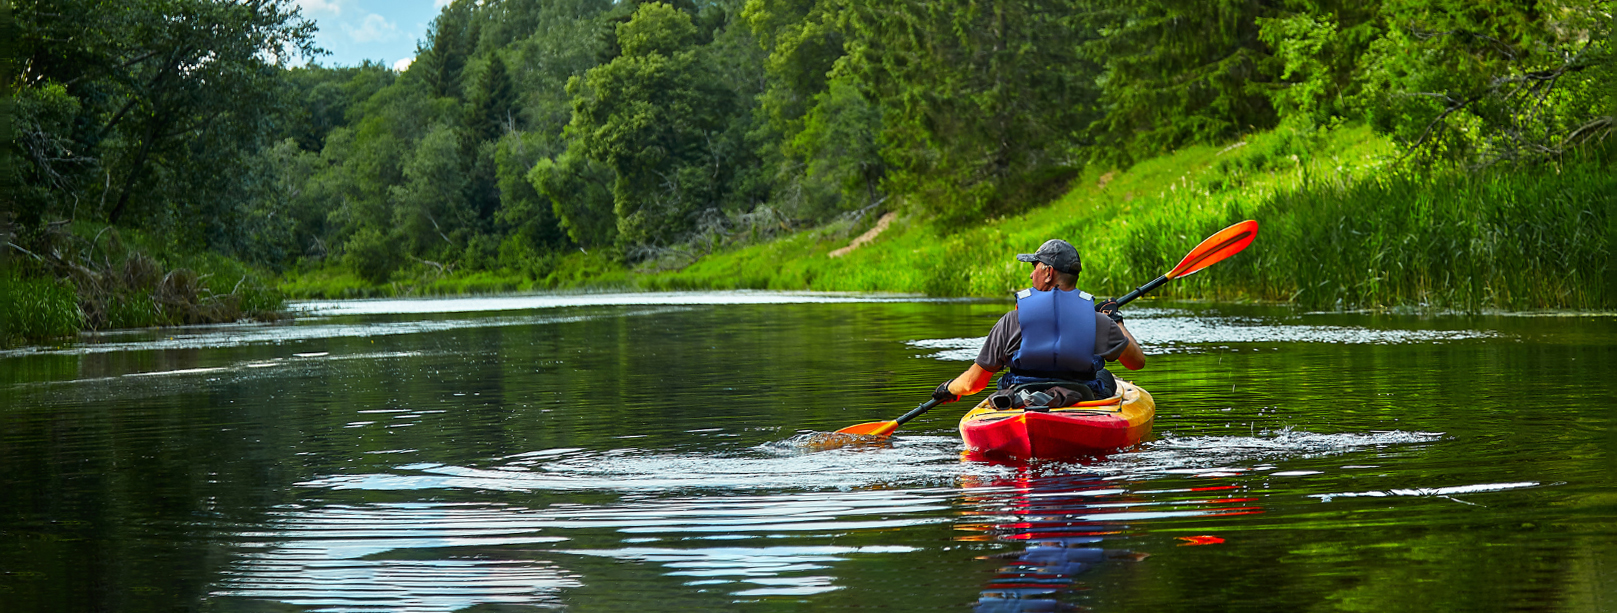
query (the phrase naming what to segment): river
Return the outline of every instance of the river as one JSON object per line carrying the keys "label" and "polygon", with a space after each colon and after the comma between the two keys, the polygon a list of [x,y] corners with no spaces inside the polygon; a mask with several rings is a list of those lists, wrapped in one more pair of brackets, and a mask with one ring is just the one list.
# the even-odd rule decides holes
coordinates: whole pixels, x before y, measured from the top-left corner
{"label": "river", "polygon": [[1611,314],[1425,314],[1307,313],[1275,306],[1139,303],[1124,309],[1149,358],[1146,370],[1123,374],[1156,396],[1155,432],[1140,448],[1080,463],[995,464],[964,458],[955,425],[969,402],[942,406],[904,426],[888,444],[820,449],[803,443],[842,426],[897,417],[965,367],[1008,302],[880,296],[739,292],[313,302],[292,323],[130,331],[0,354],[0,611],[810,611],[850,609],[900,611],[1617,611],[1617,318]]}

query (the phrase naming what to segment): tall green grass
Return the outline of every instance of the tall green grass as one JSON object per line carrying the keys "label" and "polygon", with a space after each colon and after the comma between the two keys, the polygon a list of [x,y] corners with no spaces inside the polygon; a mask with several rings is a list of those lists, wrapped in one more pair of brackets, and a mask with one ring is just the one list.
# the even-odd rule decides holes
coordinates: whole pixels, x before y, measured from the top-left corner
{"label": "tall green grass", "polygon": [[907,292],[933,295],[998,296],[1027,285],[1028,266],[1013,260],[1049,238],[1062,237],[1076,244],[1085,262],[1079,285],[1100,295],[1118,295],[1167,271],[1204,237],[1238,220],[1258,219],[1260,235],[1248,250],[1206,271],[1164,286],[1154,295],[1193,299],[1281,301],[1317,308],[1416,307],[1468,309],[1599,309],[1617,306],[1613,275],[1617,173],[1598,161],[1566,168],[1518,167],[1482,173],[1394,170],[1390,145],[1361,126],[1329,131],[1279,129],[1224,147],[1193,147],[1139,164],[1122,173],[1089,172],[1059,201],[972,227],[951,228],[913,219],[894,224],[880,239],[839,259],[827,254],[846,243],[860,228],[825,228],[708,257],[680,271],[637,277],[640,286],[659,289],[736,288]]}
{"label": "tall green grass", "polygon": [[443,270],[423,264],[402,268],[394,272],[387,282],[379,284],[367,281],[346,267],[330,266],[291,271],[284,275],[275,286],[277,291],[291,298],[358,298],[512,293],[574,288],[632,289],[631,272],[600,254],[574,253],[539,258],[526,262],[522,269],[502,268],[495,270]]}
{"label": "tall green grass", "polygon": [[0,347],[27,339],[41,339],[67,336],[77,333],[83,326],[83,315],[79,309],[73,288],[56,280],[24,277],[11,270],[0,275]]}
{"label": "tall green grass", "polygon": [[[782,240],[710,256],[681,271],[638,278],[643,286],[674,289],[713,288],[808,289],[835,291],[884,291],[946,296],[1004,296],[1028,284],[1029,265],[1015,261],[1015,254],[1031,252],[1049,238],[1064,238],[1078,247],[1084,262],[1079,285],[1096,294],[1120,295],[1170,269],[1165,252],[1193,247],[1204,235],[1200,226],[1241,215],[1239,211],[1283,186],[1297,182],[1309,151],[1322,150],[1329,155],[1312,165],[1341,167],[1343,172],[1371,173],[1386,146],[1361,129],[1336,132],[1328,141],[1314,135],[1303,139],[1288,132],[1267,133],[1235,147],[1194,147],[1137,164],[1126,172],[1087,171],[1063,197],[1052,203],[1033,203],[1020,214],[993,219],[968,227],[948,227],[927,220],[902,219],[874,242],[838,259],[827,254],[845,243],[862,228],[830,228],[797,234]],[[1220,286],[1216,298],[1242,297],[1241,291]],[[1136,226],[1184,225],[1136,233]],[[1177,289],[1169,287],[1158,294],[1172,294]]]}
{"label": "tall green grass", "polygon": [[1614,215],[1617,211],[1617,173],[1596,164],[1553,172],[1494,172],[1482,175],[1454,175],[1431,178],[1395,176],[1355,181],[1323,181],[1266,199],[1250,214],[1264,222],[1264,249],[1223,274],[1268,298],[1281,298],[1311,307],[1419,305],[1466,309],[1598,309],[1617,304],[1611,285]]}

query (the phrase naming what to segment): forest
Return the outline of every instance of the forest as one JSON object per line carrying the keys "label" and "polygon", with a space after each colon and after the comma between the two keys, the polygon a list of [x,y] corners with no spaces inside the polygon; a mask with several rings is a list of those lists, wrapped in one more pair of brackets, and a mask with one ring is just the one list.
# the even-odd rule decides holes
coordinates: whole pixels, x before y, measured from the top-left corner
{"label": "forest", "polygon": [[[1459,1],[999,0],[934,3],[857,0],[622,0],[456,0],[442,9],[403,72],[377,64],[325,67],[308,22],[292,0],[8,0],[1,23],[6,80],[0,309],[7,337],[46,337],[86,329],[276,317],[288,287],[309,295],[407,293],[420,278],[507,279],[495,288],[566,288],[643,273],[655,287],[737,286],[684,273],[703,259],[830,227],[864,229],[890,211],[929,244],[1034,212],[1068,195],[1085,177],[1132,169],[1194,147],[1274,142],[1252,169],[1273,172],[1276,158],[1306,161],[1337,134],[1367,133],[1389,145],[1373,177],[1309,183],[1279,196],[1291,214],[1319,216],[1343,199],[1364,201],[1385,229],[1432,225],[1421,210],[1516,241],[1524,224],[1548,224],[1535,245],[1477,247],[1464,228],[1447,236],[1457,249],[1527,255],[1523,279],[1558,269],[1555,291],[1466,290],[1450,303],[1518,308],[1608,308],[1615,305],[1612,152],[1617,83],[1612,6],[1603,0]],[[1434,279],[1427,270],[1406,294],[1336,293],[1337,306],[1420,301],[1482,278]],[[1142,227],[1178,235],[1224,221],[1215,213],[1194,228],[1168,228],[1143,211],[1117,253],[1143,267],[1160,261]],[[1257,299],[1299,300],[1304,266],[1243,276]],[[1004,287],[928,281],[865,284],[857,289],[981,295]],[[824,290],[841,284],[765,276],[753,286]],[[1318,264],[1343,275],[1342,287],[1364,285],[1363,261]],[[1435,186],[1458,197],[1417,206],[1398,200]],[[1305,232],[1275,239],[1299,252],[1317,251],[1319,237]]]}

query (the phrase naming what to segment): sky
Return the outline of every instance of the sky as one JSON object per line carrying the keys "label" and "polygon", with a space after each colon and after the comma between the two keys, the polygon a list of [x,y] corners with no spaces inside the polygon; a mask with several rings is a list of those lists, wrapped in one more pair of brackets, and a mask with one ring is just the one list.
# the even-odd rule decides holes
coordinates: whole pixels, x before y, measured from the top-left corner
{"label": "sky", "polygon": [[304,17],[317,23],[319,30],[316,36],[316,44],[331,53],[317,59],[318,63],[328,67],[357,65],[367,58],[401,70],[413,60],[418,42],[425,34],[429,23],[450,0],[294,0]]}

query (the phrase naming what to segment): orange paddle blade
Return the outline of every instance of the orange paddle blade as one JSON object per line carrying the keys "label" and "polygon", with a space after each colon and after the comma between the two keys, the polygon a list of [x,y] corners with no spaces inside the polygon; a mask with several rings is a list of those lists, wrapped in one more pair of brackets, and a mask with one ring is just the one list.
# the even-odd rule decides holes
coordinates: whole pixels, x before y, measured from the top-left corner
{"label": "orange paddle blade", "polygon": [[836,433],[843,434],[861,435],[870,436],[886,436],[892,433],[900,425],[895,421],[883,421],[879,422],[869,422],[847,427],[836,431]]}
{"label": "orange paddle blade", "polygon": [[1185,257],[1173,270],[1164,275],[1168,280],[1190,275],[1231,256],[1245,249],[1255,238],[1259,224],[1254,220],[1247,220],[1230,226],[1207,238],[1190,252]]}

